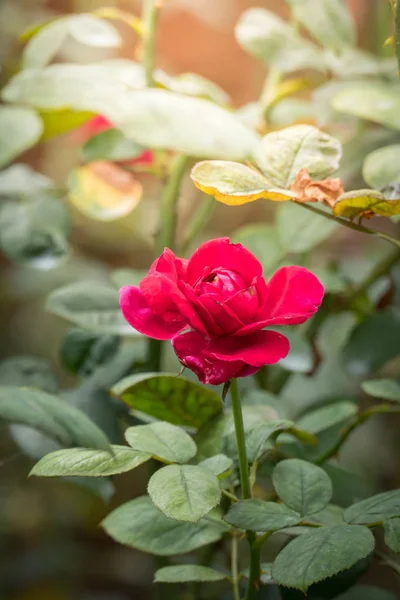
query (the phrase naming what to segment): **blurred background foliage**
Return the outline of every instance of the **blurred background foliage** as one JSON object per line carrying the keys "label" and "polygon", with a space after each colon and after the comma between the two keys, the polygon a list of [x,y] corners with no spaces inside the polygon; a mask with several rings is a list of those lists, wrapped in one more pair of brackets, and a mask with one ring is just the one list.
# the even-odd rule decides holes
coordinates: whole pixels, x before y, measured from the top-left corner
{"label": "blurred background foliage", "polygon": [[[110,190],[101,191],[105,197],[99,213],[81,212],[74,190],[83,174],[78,172],[67,203],[72,219],[64,214],[61,190],[72,170],[79,166],[82,138],[70,131],[40,142],[17,159],[33,168],[35,176],[14,165],[14,178],[0,182],[0,192],[7,197],[26,177],[33,204],[20,203],[8,213],[3,211],[0,225],[4,253],[0,259],[1,344],[0,385],[33,385],[60,395],[86,412],[118,443],[121,435],[118,422],[127,416],[117,400],[110,400],[108,389],[135,366],[139,370],[145,351],[141,341],[119,344],[119,339],[105,331],[102,336],[67,330],[65,322],[43,308],[48,294],[62,285],[93,280],[102,285],[132,283],[130,269],[146,269],[152,258],[153,237],[157,226],[158,200],[162,182],[144,167],[135,170],[135,185],[128,181],[128,200],[122,215],[105,216]],[[146,466],[113,480],[69,482],[26,478],[33,461],[56,447],[53,441],[27,427],[2,425],[0,443],[0,597],[6,600],[144,600],[151,597],[152,557],[116,544],[97,526],[111,508],[145,492]],[[400,266],[379,278],[354,310],[330,316],[322,325],[313,348],[299,346],[284,365],[271,372],[273,389],[282,390],[279,407],[288,414],[298,416],[323,403],[352,400],[367,406],[370,401],[359,385],[366,376],[399,376],[398,318],[396,331],[388,309],[400,300]],[[227,234],[252,248],[268,270],[283,261],[308,262],[333,293],[359,284],[391,250],[385,242],[318,219],[296,207],[260,201],[233,209],[216,204],[212,219],[196,241]],[[234,107],[242,107],[243,118],[252,118],[251,103],[260,95],[265,77],[265,65],[251,57],[237,43],[233,29],[244,9],[261,6],[287,18],[287,6],[276,0],[164,0],[157,43],[157,66],[173,76],[187,71],[205,76],[225,91]],[[321,124],[345,143],[340,175],[346,187],[364,187],[361,170],[366,154],[399,140],[398,128],[385,123],[370,127],[357,114],[337,115],[328,101],[341,83],[334,77],[311,97],[307,89],[296,102],[277,103],[268,118],[276,128],[297,121]],[[345,445],[339,465],[332,467],[337,501],[345,505],[369,493],[400,486],[399,416],[381,416],[361,426]],[[105,5],[99,0],[0,0],[0,79],[3,86],[20,68],[22,46],[17,36],[35,23],[63,14],[94,11]],[[357,27],[359,47],[370,54],[353,56],[338,69],[350,79],[374,77],[395,78],[396,70],[391,48],[383,45],[391,31],[390,5],[384,0],[347,0]],[[139,57],[138,37],[124,23],[114,23],[124,43],[117,47],[90,47],[71,37],[58,49],[56,62],[87,63],[110,59]],[[178,238],[182,243],[186,226],[201,196],[187,177],[179,203]],[[367,581],[400,594],[399,580],[390,570],[373,568]],[[142,3],[134,0],[111,0],[106,4],[139,16]],[[249,404],[263,401],[252,380],[242,382]],[[395,236],[397,225],[389,219],[373,219],[372,226]],[[32,225],[31,245],[27,249],[17,227],[27,218]],[[167,348],[164,369],[178,371],[177,360]],[[78,336],[82,355],[71,354],[71,340]],[[370,332],[357,332],[356,326],[369,317]],[[327,433],[335,435],[339,428],[334,422]],[[162,174],[164,157],[160,155],[158,165]],[[71,232],[68,250],[63,239]]]}

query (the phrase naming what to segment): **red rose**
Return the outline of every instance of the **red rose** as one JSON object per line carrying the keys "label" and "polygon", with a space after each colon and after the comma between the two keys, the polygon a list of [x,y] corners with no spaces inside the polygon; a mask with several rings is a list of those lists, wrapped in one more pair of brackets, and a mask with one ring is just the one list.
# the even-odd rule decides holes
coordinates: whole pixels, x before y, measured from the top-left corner
{"label": "red rose", "polygon": [[228,237],[208,241],[198,248],[189,260],[177,258],[169,248],[152,264],[148,275],[140,282],[140,287],[126,286],[120,290],[120,303],[124,318],[138,331],[150,337],[161,340],[171,339],[175,351],[181,363],[192,370],[203,383],[220,384],[232,378],[252,375],[263,365],[276,363],[287,355],[290,347],[287,338],[277,332],[263,329],[269,326],[302,324],[317,311],[323,298],[324,290],[318,279],[306,269],[301,267],[284,267],[279,269],[267,284],[264,278],[260,262],[242,245],[230,243]]}

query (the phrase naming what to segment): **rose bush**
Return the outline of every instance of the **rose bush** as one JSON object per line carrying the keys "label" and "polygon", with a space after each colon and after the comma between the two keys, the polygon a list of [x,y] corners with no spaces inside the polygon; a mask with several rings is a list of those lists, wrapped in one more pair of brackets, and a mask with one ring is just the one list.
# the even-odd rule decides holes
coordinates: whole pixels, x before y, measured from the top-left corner
{"label": "rose bush", "polygon": [[196,373],[201,382],[218,385],[232,378],[252,375],[263,365],[276,363],[287,355],[290,347],[287,338],[278,332],[263,329],[270,326],[293,325],[303,323],[317,311],[323,298],[324,290],[318,279],[307,269],[295,266],[280,268],[268,283],[264,279],[260,262],[242,244],[232,244],[227,237],[204,242],[188,260],[176,257],[172,251],[166,248],[163,253],[151,266],[148,274],[141,282],[139,287],[131,286],[123,287],[120,292],[120,304],[125,319],[138,331],[150,337],[160,340],[170,340],[181,363]]}

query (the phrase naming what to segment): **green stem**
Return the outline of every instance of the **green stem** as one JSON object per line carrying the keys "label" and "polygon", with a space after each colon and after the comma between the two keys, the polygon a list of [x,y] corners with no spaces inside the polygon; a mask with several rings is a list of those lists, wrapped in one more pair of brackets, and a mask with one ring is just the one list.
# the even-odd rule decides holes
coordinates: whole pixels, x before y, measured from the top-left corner
{"label": "green stem", "polygon": [[181,185],[186,169],[189,160],[187,156],[183,155],[176,155],[172,162],[171,166],[170,175],[161,197],[159,224],[159,229],[156,242],[156,251],[157,255],[162,253],[166,246],[174,251],[175,243],[175,237],[177,218],[177,205]]}
{"label": "green stem", "polygon": [[[230,387],[232,407],[238,451],[240,477],[242,494],[242,499],[250,499],[252,494],[250,484],[246,446],[242,411],[238,386],[236,379],[232,379],[230,383]],[[255,547],[256,535],[254,531],[247,531],[246,533],[250,549],[250,564],[248,585],[246,591],[245,600],[253,600],[255,596],[260,575],[260,549]]]}
{"label": "green stem", "polygon": [[203,230],[211,218],[218,204],[212,196],[207,196],[201,203],[197,210],[195,212],[186,229],[183,241],[180,248],[180,253],[184,255],[187,251],[190,244]]}
{"label": "green stem", "polygon": [[400,259],[400,248],[396,248],[394,251],[389,254],[380,262],[374,267],[366,278],[352,291],[351,296],[351,300],[365,293],[369,288],[372,285],[381,277],[388,273],[391,269]]}
{"label": "green stem", "polygon": [[375,405],[359,413],[349,425],[343,429],[335,443],[322,454],[313,461],[314,463],[319,465],[324,463],[331,458],[336,456],[352,432],[360,425],[367,421],[368,419],[377,414],[383,414],[400,413],[400,406],[388,404],[378,404],[380,405]]}
{"label": "green stem", "polygon": [[399,71],[400,73],[400,1],[398,0],[397,1],[395,5],[395,40],[396,54],[398,63]]}
{"label": "green stem", "polygon": [[149,337],[148,344],[148,361],[149,369],[154,372],[161,372],[162,352],[162,341],[150,338]]}
{"label": "green stem", "polygon": [[231,568],[232,580],[233,592],[234,600],[240,600],[240,595],[238,575],[238,538],[235,536],[233,536],[231,546]]}
{"label": "green stem", "polygon": [[145,71],[146,85],[149,87],[154,87],[155,85],[154,75],[156,38],[158,13],[159,11],[158,0],[144,0],[142,16],[143,32],[142,38],[143,48],[143,52],[142,63]]}
{"label": "green stem", "polygon": [[307,210],[333,221],[346,227],[353,230],[363,233],[374,235],[380,238],[390,242],[396,246],[400,248],[400,240],[396,239],[389,235],[378,231],[367,228],[361,225],[358,225],[352,222],[340,217],[336,217],[333,215],[318,209],[308,203],[296,203],[300,206]]}

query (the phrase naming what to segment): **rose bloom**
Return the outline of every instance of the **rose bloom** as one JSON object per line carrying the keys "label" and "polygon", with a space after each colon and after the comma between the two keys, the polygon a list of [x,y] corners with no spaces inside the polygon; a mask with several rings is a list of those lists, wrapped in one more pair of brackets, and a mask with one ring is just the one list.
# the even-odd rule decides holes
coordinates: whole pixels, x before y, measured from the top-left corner
{"label": "rose bloom", "polygon": [[149,337],[160,340],[170,340],[181,363],[196,373],[200,381],[216,385],[224,383],[233,378],[252,375],[262,366],[276,363],[288,354],[290,346],[286,337],[275,331],[264,329],[271,326],[292,325],[303,323],[317,311],[323,298],[324,290],[318,279],[307,269],[295,266],[280,268],[267,283],[262,274],[262,266],[255,256],[240,244],[232,244],[228,238],[219,238],[205,243],[198,248],[189,260],[178,258],[167,248],[151,266],[148,274],[140,283],[139,287],[127,286],[120,289],[120,303],[123,315],[132,327]]}

